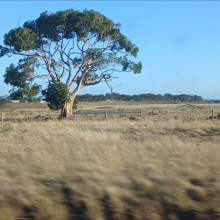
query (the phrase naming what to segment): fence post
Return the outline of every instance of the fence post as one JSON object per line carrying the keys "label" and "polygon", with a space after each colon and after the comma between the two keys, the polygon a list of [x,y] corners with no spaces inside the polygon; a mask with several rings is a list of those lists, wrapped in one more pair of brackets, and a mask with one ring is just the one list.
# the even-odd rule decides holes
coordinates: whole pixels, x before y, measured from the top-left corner
{"label": "fence post", "polygon": [[77,118],[76,117],[75,111],[73,114],[73,119]]}
{"label": "fence post", "polygon": [[140,114],[140,118],[143,119],[143,114],[141,109]]}
{"label": "fence post", "polygon": [[105,120],[108,120],[107,110],[106,112],[105,110]]}
{"label": "fence post", "polygon": [[3,123],[3,113],[1,113],[1,123]]}
{"label": "fence post", "polygon": [[212,110],[212,119],[213,121],[215,117],[214,113],[214,110]]}

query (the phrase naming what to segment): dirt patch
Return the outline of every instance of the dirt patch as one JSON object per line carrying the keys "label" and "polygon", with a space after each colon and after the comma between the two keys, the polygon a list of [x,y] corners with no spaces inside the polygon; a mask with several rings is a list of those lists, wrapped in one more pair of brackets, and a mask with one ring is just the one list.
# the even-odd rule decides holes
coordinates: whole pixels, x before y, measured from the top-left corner
{"label": "dirt patch", "polygon": [[1,109],[25,109],[40,108],[48,108],[48,104],[46,103],[31,103],[25,102],[23,103],[6,103],[1,105],[0,108]]}

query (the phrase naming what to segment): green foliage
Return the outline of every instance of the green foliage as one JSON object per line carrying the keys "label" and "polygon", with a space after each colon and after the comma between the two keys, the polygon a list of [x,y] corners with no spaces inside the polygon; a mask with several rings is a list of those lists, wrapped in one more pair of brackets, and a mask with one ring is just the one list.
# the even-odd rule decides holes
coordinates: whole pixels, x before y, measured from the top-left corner
{"label": "green foliage", "polygon": [[126,56],[119,58],[119,62],[120,62],[123,68],[122,71],[131,71],[131,70],[135,73],[140,73],[142,69],[142,64],[141,62],[137,63],[134,62],[130,60],[128,60],[127,56]]}
{"label": "green foliage", "polygon": [[36,59],[32,57],[27,57],[29,58],[20,59],[19,62],[18,67],[13,64],[6,68],[6,72],[4,76],[4,83],[9,84],[14,87],[13,88],[10,92],[10,97],[14,100],[21,100],[32,101],[37,94],[39,93],[39,89],[40,89],[39,85],[33,83],[34,79],[34,78],[32,74],[34,71]]}
{"label": "green foliage", "polygon": [[48,106],[53,110],[57,110],[62,108],[64,106],[65,102],[69,102],[70,100],[70,96],[68,88],[65,84],[61,83],[59,84],[49,84],[48,88],[42,92],[45,97],[45,101],[49,102]]}
{"label": "green foliage", "polygon": [[[50,13],[47,11],[41,13],[39,18],[35,20],[25,22],[23,27],[16,28],[9,31],[4,37],[4,43],[7,47],[0,46],[0,55],[4,55],[11,52],[15,53],[23,51],[29,51],[37,49],[42,50],[43,46],[47,46],[50,41],[54,42],[58,42],[64,39],[72,40],[76,39],[76,43],[93,35],[96,36],[96,41],[102,43],[108,39],[112,39],[112,43],[110,44],[108,52],[97,49],[90,49],[94,51],[87,51],[87,58],[91,58],[96,57],[96,61],[100,67],[104,64],[114,62],[122,66],[122,70],[134,71],[136,73],[140,73],[142,66],[140,63],[136,64],[130,60],[128,65],[124,65],[127,63],[123,60],[127,58],[127,54],[136,57],[139,50],[130,40],[120,32],[120,24],[114,22],[98,12],[91,10],[85,10],[81,12],[71,9],[63,11],[59,11],[55,13]],[[123,56],[114,59],[119,52],[124,52]],[[80,57],[76,58],[77,60],[81,59]]]}
{"label": "green foliage", "polygon": [[0,46],[0,57],[4,57],[2,56],[9,54],[10,52],[10,48],[6,47],[3,47],[1,44]]}
{"label": "green foliage", "polygon": [[4,37],[4,44],[8,46],[13,46],[16,51],[19,52],[23,50],[29,50],[38,48],[39,44],[39,39],[37,35],[33,30],[24,27],[22,28],[18,28],[10,30]]}
{"label": "green foliage", "polygon": [[73,110],[77,110],[78,104],[78,100],[79,99],[75,98],[73,104]]}

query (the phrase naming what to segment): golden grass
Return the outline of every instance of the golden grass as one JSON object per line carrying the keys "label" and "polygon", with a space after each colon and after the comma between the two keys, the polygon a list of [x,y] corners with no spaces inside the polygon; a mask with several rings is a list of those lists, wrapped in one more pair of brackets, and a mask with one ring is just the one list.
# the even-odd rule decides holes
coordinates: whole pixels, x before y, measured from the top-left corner
{"label": "golden grass", "polygon": [[48,219],[59,220],[73,219],[80,220],[89,219],[93,220],[166,219],[220,219],[220,171],[219,167],[220,161],[220,122],[205,120],[184,121],[180,120],[158,120],[146,119],[141,121],[117,120],[106,121],[102,120],[96,121],[67,120],[59,121],[33,122],[4,124],[0,126],[0,219],[12,220],[17,219]]}
{"label": "golden grass", "polygon": [[[142,111],[143,116],[145,119],[162,120],[179,119],[187,121],[198,119],[203,120],[207,119],[211,114],[212,110],[216,110],[215,111],[216,116],[220,111],[220,104],[207,104],[203,103],[199,104],[188,103],[168,104],[155,103],[141,102],[117,102],[108,101],[103,102],[80,102],[78,106],[77,112],[81,113],[90,112],[99,112],[103,114],[93,115],[76,115],[77,119],[85,120],[92,119],[97,120],[104,119],[104,112],[108,111],[108,119],[121,118],[127,119],[125,118],[133,117],[140,118],[140,111]],[[38,108],[37,102],[34,109],[17,109],[21,108],[23,103],[11,103],[15,107],[7,109],[0,109],[1,112],[4,112],[4,119],[16,121],[18,118],[20,121],[29,120],[41,120],[46,117],[47,118],[56,118],[60,115],[60,111],[52,111],[47,108]],[[127,114],[126,112],[136,112]],[[21,104],[21,105],[16,107],[17,104]]]}

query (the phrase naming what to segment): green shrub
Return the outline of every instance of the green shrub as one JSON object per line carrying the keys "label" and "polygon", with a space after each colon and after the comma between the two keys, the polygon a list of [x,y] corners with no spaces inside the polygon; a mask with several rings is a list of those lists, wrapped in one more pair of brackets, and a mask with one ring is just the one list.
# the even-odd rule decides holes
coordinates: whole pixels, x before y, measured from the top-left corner
{"label": "green shrub", "polygon": [[47,105],[49,106],[51,110],[58,110],[62,108],[65,103],[70,101],[70,96],[69,91],[67,85],[63,84],[64,83],[60,83],[58,84],[49,84],[48,88],[42,91],[42,93],[45,97],[45,102],[46,100],[49,104]]}

